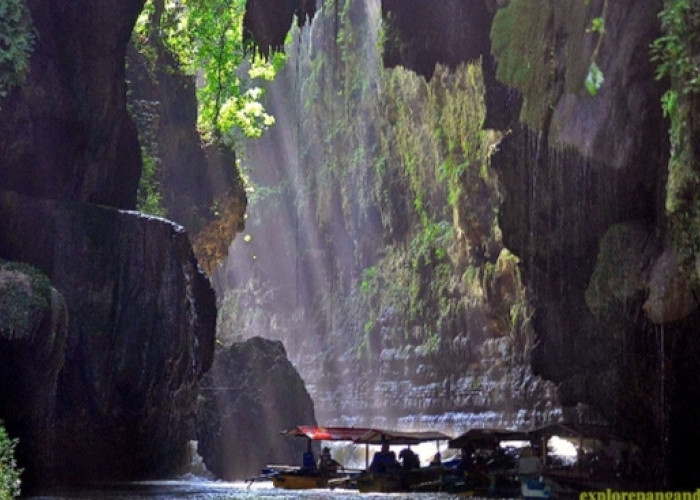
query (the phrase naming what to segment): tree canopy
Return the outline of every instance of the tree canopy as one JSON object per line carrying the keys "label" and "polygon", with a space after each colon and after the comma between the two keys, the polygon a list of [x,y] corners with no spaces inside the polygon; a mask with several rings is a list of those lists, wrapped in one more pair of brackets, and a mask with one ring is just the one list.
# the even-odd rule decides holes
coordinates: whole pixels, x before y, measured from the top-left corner
{"label": "tree canopy", "polygon": [[248,137],[259,137],[263,131],[274,123],[274,118],[266,112],[262,102],[264,89],[254,83],[260,79],[272,80],[285,59],[283,54],[275,53],[269,58],[265,58],[244,43],[242,22],[244,17],[246,0],[147,0],[143,11],[136,24],[135,34],[143,40],[152,40],[156,36],[176,58],[183,72],[196,76],[199,107],[198,125],[205,140],[220,141],[232,146],[241,134]]}

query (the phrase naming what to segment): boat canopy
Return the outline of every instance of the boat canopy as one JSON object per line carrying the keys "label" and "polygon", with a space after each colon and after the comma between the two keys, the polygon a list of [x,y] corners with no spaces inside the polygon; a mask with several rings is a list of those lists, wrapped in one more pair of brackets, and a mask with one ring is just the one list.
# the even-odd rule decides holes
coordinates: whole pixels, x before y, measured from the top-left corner
{"label": "boat canopy", "polygon": [[528,441],[535,443],[545,441],[554,436],[570,439],[581,439],[615,440],[607,427],[599,425],[568,423],[561,422],[526,431],[516,431],[504,429],[472,429],[449,442],[449,448],[462,448],[470,444],[473,448],[490,449],[497,447],[500,442],[507,441]]}
{"label": "boat canopy", "polygon": [[418,444],[422,442],[433,441],[449,440],[451,436],[435,431],[427,431],[409,432],[378,429],[369,429],[362,436],[353,441],[357,444],[378,444],[387,443],[390,445],[411,445]]}
{"label": "boat canopy", "polygon": [[532,437],[530,433],[526,431],[516,431],[504,429],[472,429],[467,432],[449,441],[449,448],[462,448],[469,445],[477,449],[493,449],[497,448],[500,442],[509,441],[529,441]]}
{"label": "boat canopy", "polygon": [[309,426],[299,426],[294,428],[282,431],[281,435],[296,437],[305,437],[311,440],[320,441],[355,441],[371,429],[366,428],[344,427],[331,427]]}
{"label": "boat canopy", "polygon": [[587,424],[569,423],[564,422],[560,423],[556,423],[535,429],[529,432],[533,440],[536,439],[548,438],[553,436],[557,436],[565,438],[577,438],[582,439],[590,438],[602,440],[620,440],[614,437],[609,428],[602,425]]}

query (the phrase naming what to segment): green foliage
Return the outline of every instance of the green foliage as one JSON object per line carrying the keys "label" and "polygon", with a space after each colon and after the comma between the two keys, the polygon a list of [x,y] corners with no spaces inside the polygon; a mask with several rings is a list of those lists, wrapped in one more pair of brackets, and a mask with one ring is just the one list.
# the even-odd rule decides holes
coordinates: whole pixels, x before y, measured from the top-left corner
{"label": "green foliage", "polygon": [[372,295],[378,291],[378,272],[376,267],[372,266],[367,268],[363,270],[362,275],[362,279],[360,284],[360,288],[361,292],[365,295]]}
{"label": "green foliage", "polygon": [[700,40],[700,2],[696,0],[667,0],[659,16],[664,34],[651,44],[651,60],[657,62],[657,78],[670,77],[677,85],[677,91],[683,94],[700,93],[700,65],[692,58]]}
{"label": "green foliage", "polygon": [[443,220],[438,222],[427,222],[421,231],[416,234],[411,243],[410,249],[412,258],[411,260],[413,269],[417,271],[423,266],[430,266],[444,260],[447,256],[445,248],[449,239],[452,235],[452,225],[448,222]]}
{"label": "green foliage", "polygon": [[547,38],[548,24],[551,20],[548,15],[542,15],[549,9],[540,2],[528,0],[512,0],[507,7],[498,10],[494,18],[491,31],[492,51],[498,61],[497,78],[506,84],[519,89],[524,97],[521,113],[521,120],[532,128],[541,129],[551,100],[551,77],[554,71],[554,63],[550,49],[550,43]]}
{"label": "green foliage", "polygon": [[436,332],[430,332],[424,344],[426,354],[430,355],[434,355],[438,353],[440,349],[441,341],[441,336]]}
{"label": "green foliage", "polygon": [[671,151],[667,184],[666,207],[669,216],[674,245],[687,276],[696,286],[700,286],[700,275],[697,271],[696,260],[700,254],[700,168],[693,156],[692,119],[691,103],[697,100],[700,93],[700,65],[694,57],[700,50],[700,0],[666,0],[659,16],[664,34],[652,43],[650,49],[650,59],[657,63],[657,79],[669,78],[670,87],[662,97],[661,104],[664,114],[670,121],[669,135]]}
{"label": "green foliage", "polygon": [[154,156],[150,155],[144,146],[141,147],[142,157],[142,171],[137,194],[137,207],[139,211],[149,214],[164,217],[166,212],[162,200],[162,195],[159,188],[158,174],[160,159]]}
{"label": "green foliage", "polygon": [[24,0],[1,0],[0,5],[0,100],[5,97],[12,88],[23,83],[35,42],[35,36],[29,11]]}
{"label": "green foliage", "polygon": [[603,17],[597,17],[592,20],[591,25],[586,31],[589,33],[597,33],[601,35],[605,33],[605,23]]}
{"label": "green foliage", "polygon": [[242,21],[245,10],[245,0],[165,0],[160,13],[154,6],[154,0],[149,0],[136,24],[135,33],[145,37],[159,36],[167,47],[178,59],[181,69],[188,74],[200,76],[197,91],[199,107],[199,128],[205,140],[220,140],[231,146],[242,137],[258,137],[274,123],[274,118],[266,112],[262,103],[263,89],[253,83],[256,79],[271,80],[284,62],[283,54],[274,54],[268,59],[258,54],[251,54],[244,46],[242,32]]}
{"label": "green foliage", "polygon": [[13,498],[19,497],[20,493],[21,482],[20,478],[22,471],[17,465],[14,454],[18,440],[9,437],[1,421],[0,422],[0,500],[9,500]]}
{"label": "green foliage", "polygon": [[700,93],[700,66],[692,57],[700,44],[700,0],[666,0],[663,10],[659,14],[664,34],[653,42],[650,47],[651,60],[657,63],[656,74],[656,79],[670,78],[672,87],[662,96],[661,102],[664,113],[671,121],[670,136],[674,154],[681,154],[680,147],[684,117],[680,102],[685,96]]}
{"label": "green foliage", "polygon": [[584,85],[591,96],[596,96],[598,92],[604,81],[604,76],[602,72],[594,60],[590,66],[588,72]]}
{"label": "green foliage", "polygon": [[604,76],[602,71],[598,66],[596,61],[601,48],[605,33],[605,17],[607,13],[608,5],[608,0],[604,0],[602,15],[592,19],[590,27],[586,29],[586,33],[594,33],[598,35],[598,39],[595,47],[590,59],[590,63],[584,85],[586,89],[591,96],[596,96],[604,81]]}

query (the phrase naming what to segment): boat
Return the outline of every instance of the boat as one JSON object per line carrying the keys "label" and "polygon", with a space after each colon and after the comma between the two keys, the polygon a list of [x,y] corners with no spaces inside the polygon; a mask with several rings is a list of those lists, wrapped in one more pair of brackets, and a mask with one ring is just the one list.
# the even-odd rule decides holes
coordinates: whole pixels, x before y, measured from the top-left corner
{"label": "boat", "polygon": [[291,490],[344,487],[351,486],[354,477],[362,471],[348,469],[339,464],[335,467],[318,467],[313,455],[312,442],[317,441],[341,441],[352,442],[366,433],[369,428],[340,427],[299,426],[294,428],[282,431],[281,434],[290,437],[299,437],[307,439],[307,449],[302,458],[302,466],[274,465],[268,465],[263,469],[261,479],[271,479],[274,487]]}
{"label": "boat", "polygon": [[449,448],[461,450],[461,459],[449,467],[450,473],[445,475],[443,490],[453,493],[461,493],[465,492],[482,497],[491,497],[508,498],[521,496],[522,492],[521,480],[518,474],[518,456],[515,448],[502,448],[501,443],[520,443],[528,441],[531,436],[526,432],[515,431],[506,429],[480,429],[476,428],[469,431],[448,442]]}
{"label": "boat", "polygon": [[[364,435],[354,440],[354,444],[381,445],[383,449],[375,454],[372,464],[368,464],[365,471],[358,475],[354,480],[357,489],[362,493],[372,493],[376,492],[387,493],[419,491],[426,492],[440,491],[442,484],[442,475],[445,468],[440,461],[439,446],[440,441],[448,441],[450,437],[440,432],[429,431],[409,432],[378,429],[370,429]],[[425,467],[421,467],[417,462],[412,466],[407,466],[407,459],[415,454],[410,450],[410,446],[435,441],[437,446],[436,461]],[[390,446],[405,446],[400,455],[405,454],[404,465],[398,462],[394,453],[390,450]]]}
{"label": "boat", "polygon": [[[531,442],[537,444],[542,453],[541,459],[543,464],[542,475],[551,488],[552,496],[575,495],[582,491],[601,491],[609,489],[620,489],[625,482],[630,464],[625,458],[635,454],[635,447],[630,443],[614,435],[608,427],[600,425],[560,422],[541,427],[530,431]],[[568,463],[563,463],[550,456],[547,444],[554,435],[564,439],[573,445],[577,457]]]}
{"label": "boat", "polygon": [[[602,426],[567,423],[557,423],[526,431],[516,431],[505,429],[472,429],[449,442],[449,447],[461,449],[466,465],[462,463],[456,476],[445,476],[444,491],[460,492],[469,491],[479,496],[492,497],[518,497],[535,499],[577,495],[581,491],[603,490],[614,486],[616,465],[610,460],[608,447],[625,448],[625,444],[611,436],[609,430]],[[576,456],[564,461],[551,452],[550,439],[555,436],[568,441],[576,448]],[[521,442],[519,447],[504,448],[501,444],[510,442]],[[478,483],[479,476],[489,479]]]}

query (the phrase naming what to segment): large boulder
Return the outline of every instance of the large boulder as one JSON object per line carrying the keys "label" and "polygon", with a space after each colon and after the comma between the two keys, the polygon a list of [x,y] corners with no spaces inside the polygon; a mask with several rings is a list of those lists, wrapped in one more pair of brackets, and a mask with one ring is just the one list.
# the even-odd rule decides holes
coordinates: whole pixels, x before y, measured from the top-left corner
{"label": "large boulder", "polygon": [[208,469],[221,479],[232,480],[256,476],[267,463],[301,464],[302,453],[306,448],[306,441],[282,437],[279,431],[300,425],[314,425],[315,420],[313,403],[300,376],[287,358],[286,352],[281,342],[266,340],[258,337],[218,350],[212,370],[206,375],[203,385],[203,402],[200,409],[199,450]]}
{"label": "large boulder", "polygon": [[[91,204],[40,200],[8,192],[0,192],[0,258],[29,263],[45,273],[64,299],[69,320],[65,348],[65,364],[56,379],[55,364],[44,363],[39,356],[21,358],[31,366],[23,383],[29,392],[43,388],[56,387],[47,397],[47,405],[54,405],[46,420],[52,436],[41,436],[53,444],[21,465],[27,469],[26,479],[30,485],[140,478],[166,475],[175,471],[188,440],[192,438],[199,382],[212,363],[216,317],[215,296],[206,277],[200,272],[184,229],[168,221]],[[18,394],[15,400],[5,402],[5,408],[14,407],[4,418],[17,418],[28,394]],[[34,337],[45,352],[51,350],[51,331],[47,328]],[[12,372],[0,381],[3,395],[14,382]],[[20,449],[26,436],[20,434]]]}

